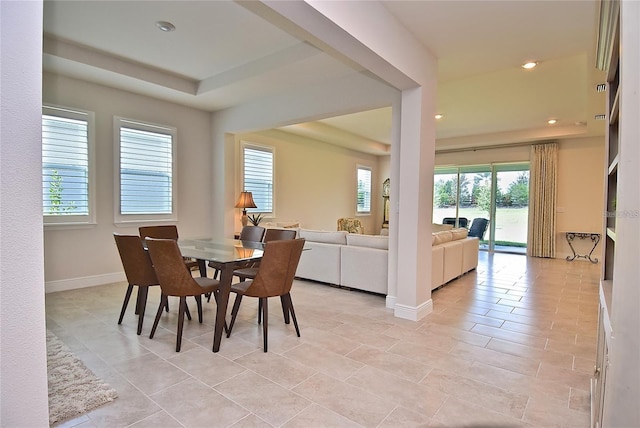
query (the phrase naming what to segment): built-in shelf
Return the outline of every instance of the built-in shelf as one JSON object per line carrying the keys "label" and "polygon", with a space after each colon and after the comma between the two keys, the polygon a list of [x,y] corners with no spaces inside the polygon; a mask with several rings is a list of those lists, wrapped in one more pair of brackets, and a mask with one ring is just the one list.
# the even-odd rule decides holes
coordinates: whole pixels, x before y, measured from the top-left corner
{"label": "built-in shelf", "polygon": [[616,240],[616,233],[614,228],[608,227],[607,226],[606,232],[607,236],[614,241]]}
{"label": "built-in shelf", "polygon": [[615,97],[612,104],[611,109],[609,120],[609,124],[613,124],[617,123],[619,110],[619,87],[617,87],[616,90]]}
{"label": "built-in shelf", "polygon": [[603,326],[605,330],[605,336],[608,340],[612,335],[612,329],[610,321],[611,317],[612,299],[613,284],[611,280],[601,280],[599,293],[600,295],[600,304],[603,310],[602,312],[603,320]]}
{"label": "built-in shelf", "polygon": [[616,172],[617,170],[618,163],[619,159],[619,155],[617,153],[616,155],[609,165],[608,171],[609,175],[610,175]]}

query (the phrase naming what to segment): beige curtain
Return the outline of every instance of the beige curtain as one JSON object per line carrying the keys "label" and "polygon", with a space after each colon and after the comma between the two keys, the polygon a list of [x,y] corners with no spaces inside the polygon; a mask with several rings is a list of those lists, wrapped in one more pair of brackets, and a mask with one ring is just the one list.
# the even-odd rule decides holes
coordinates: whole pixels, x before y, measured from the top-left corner
{"label": "beige curtain", "polygon": [[546,257],[551,258],[555,257],[556,206],[556,191],[558,147],[557,143],[535,145],[531,146],[530,167],[529,228],[528,232],[527,255],[535,257]]}

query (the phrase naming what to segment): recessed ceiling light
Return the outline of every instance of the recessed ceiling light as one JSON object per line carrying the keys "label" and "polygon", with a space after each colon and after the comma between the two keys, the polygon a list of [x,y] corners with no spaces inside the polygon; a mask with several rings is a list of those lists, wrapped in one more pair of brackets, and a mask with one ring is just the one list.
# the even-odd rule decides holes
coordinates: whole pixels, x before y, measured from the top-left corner
{"label": "recessed ceiling light", "polygon": [[443,115],[441,114],[436,114],[435,117],[436,120],[439,120],[443,118]]}
{"label": "recessed ceiling light", "polygon": [[165,21],[157,21],[155,24],[161,31],[166,32],[171,32],[175,30],[176,28],[172,23]]}
{"label": "recessed ceiling light", "polygon": [[533,62],[528,62],[521,65],[522,68],[527,69],[531,69],[535,68],[538,64],[538,62],[535,62],[531,61]]}
{"label": "recessed ceiling light", "polygon": [[548,124],[553,125],[557,123],[557,120],[555,119],[549,119],[547,122]]}

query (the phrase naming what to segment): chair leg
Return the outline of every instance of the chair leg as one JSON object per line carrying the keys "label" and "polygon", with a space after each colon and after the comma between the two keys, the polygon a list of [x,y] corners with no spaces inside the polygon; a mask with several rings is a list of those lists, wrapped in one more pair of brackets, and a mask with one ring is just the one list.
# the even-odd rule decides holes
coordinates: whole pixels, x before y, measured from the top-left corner
{"label": "chair leg", "polygon": [[291,293],[287,293],[284,297],[286,296],[287,306],[293,320],[296,332],[298,337],[300,337],[300,333],[297,321],[295,314],[295,312],[290,294]]}
{"label": "chair leg", "polygon": [[258,303],[258,324],[261,324],[262,318],[262,300],[263,299],[259,298]]}
{"label": "chair leg", "polygon": [[194,296],[196,301],[197,307],[199,324],[203,322],[202,303],[201,295],[197,295],[199,296]]}
{"label": "chair leg", "polygon": [[179,304],[178,321],[177,335],[176,340],[176,352],[179,352],[181,347],[181,343],[183,328],[184,319],[186,304],[186,297],[181,295]]}
{"label": "chair leg", "polygon": [[140,288],[139,286],[136,298],[136,304],[134,314],[137,315],[139,314],[140,305],[140,301],[141,293]]}
{"label": "chair leg", "polygon": [[284,296],[280,296],[280,298],[282,306],[283,315],[285,324],[290,324],[290,319],[287,300]]}
{"label": "chair leg", "polygon": [[154,335],[161,316],[162,314],[163,309],[167,306],[167,301],[168,299],[166,295],[162,294],[161,295],[161,301],[159,305],[155,319],[150,334],[149,338],[152,339]]}
{"label": "chair leg", "polygon": [[186,297],[185,300],[185,313],[188,319],[188,320],[192,320],[192,318],[187,304],[186,303]]}
{"label": "chair leg", "polygon": [[148,286],[139,286],[138,291],[138,297],[137,301],[138,311],[138,320],[137,335],[141,334],[144,317],[146,306],[147,299],[148,295]]}
{"label": "chair leg", "polygon": [[120,314],[118,322],[118,324],[121,324],[131,295],[132,293],[133,287],[132,285],[128,285],[128,286],[123,303]]}
{"label": "chair leg", "polygon": [[259,301],[262,302],[263,322],[263,335],[264,351],[266,354],[267,350],[267,346],[268,328],[268,298],[260,298]]}
{"label": "chair leg", "polygon": [[243,296],[240,294],[236,294],[236,296],[232,310],[232,316],[230,324],[228,328],[227,334],[227,338],[230,337],[231,332],[233,327],[235,323],[236,318],[241,302]]}

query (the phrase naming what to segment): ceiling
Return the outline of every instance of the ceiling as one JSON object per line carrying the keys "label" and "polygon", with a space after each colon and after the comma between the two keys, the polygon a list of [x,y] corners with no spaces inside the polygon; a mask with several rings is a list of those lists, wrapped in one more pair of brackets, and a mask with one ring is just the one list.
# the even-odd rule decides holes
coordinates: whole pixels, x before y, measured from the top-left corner
{"label": "ceiling", "polygon": [[[604,134],[604,122],[594,120],[594,115],[604,113],[604,94],[595,92],[595,85],[604,80],[604,74],[596,69],[594,60],[599,3],[591,0],[548,1],[524,0],[502,1],[470,0],[466,1],[383,1],[384,6],[424,46],[438,58],[438,111],[445,116],[437,122],[436,135],[438,150]],[[48,0],[44,3],[44,70],[98,83],[210,111],[231,107],[259,98],[360,73],[358,69],[275,26],[255,13],[256,8],[242,2],[224,1],[72,1]],[[391,137],[391,107],[387,107],[280,128],[285,131],[355,148],[359,140],[380,143],[369,147],[388,147]],[[170,21],[177,29],[172,32],[162,32],[154,25],[158,21]],[[540,61],[534,70],[524,70],[519,65],[530,60]],[[388,153],[388,149],[366,149],[373,153]],[[555,125],[546,124],[550,118],[558,119]]]}

